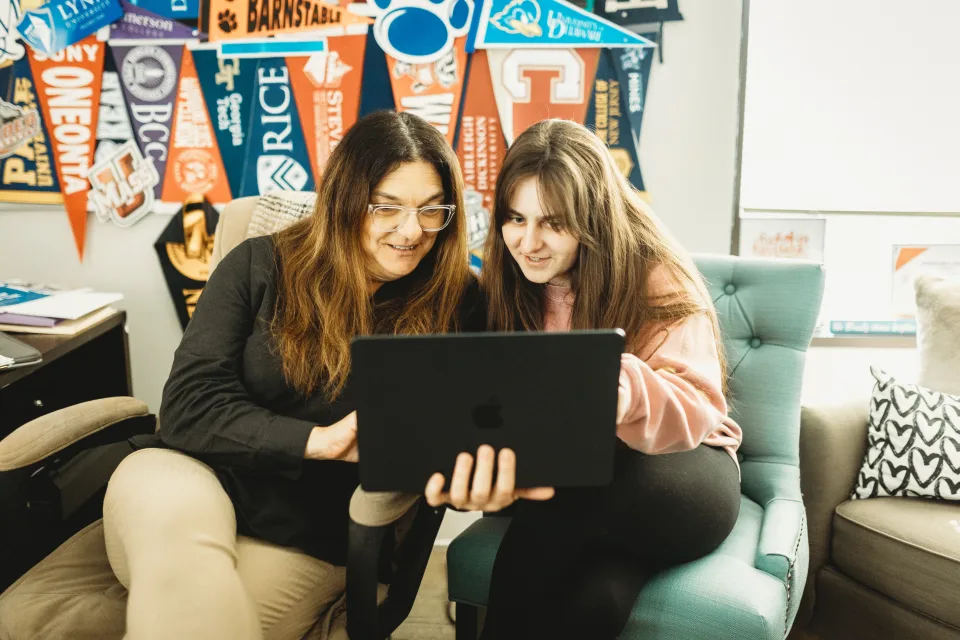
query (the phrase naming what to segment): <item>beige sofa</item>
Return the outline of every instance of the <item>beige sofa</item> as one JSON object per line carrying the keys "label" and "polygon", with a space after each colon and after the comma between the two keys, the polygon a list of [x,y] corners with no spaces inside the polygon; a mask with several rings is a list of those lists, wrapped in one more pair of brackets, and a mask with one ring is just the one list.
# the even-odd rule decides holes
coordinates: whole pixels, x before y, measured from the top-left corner
{"label": "beige sofa", "polygon": [[809,575],[797,621],[798,629],[792,637],[803,638],[811,634],[824,640],[960,640],[960,503],[913,498],[880,498],[852,501],[848,499],[866,453],[869,397],[848,406],[802,408],[800,447],[801,483],[808,518],[810,550]]}

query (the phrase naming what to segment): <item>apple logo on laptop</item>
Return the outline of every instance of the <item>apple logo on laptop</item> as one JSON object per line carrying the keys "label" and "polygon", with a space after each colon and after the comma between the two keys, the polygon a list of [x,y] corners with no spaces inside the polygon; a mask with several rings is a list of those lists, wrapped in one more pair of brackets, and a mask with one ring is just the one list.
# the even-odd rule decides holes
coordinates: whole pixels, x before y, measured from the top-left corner
{"label": "apple logo on laptop", "polygon": [[501,415],[501,406],[495,397],[491,397],[486,403],[475,406],[471,413],[475,426],[480,429],[496,429],[502,427],[503,423],[503,419]]}

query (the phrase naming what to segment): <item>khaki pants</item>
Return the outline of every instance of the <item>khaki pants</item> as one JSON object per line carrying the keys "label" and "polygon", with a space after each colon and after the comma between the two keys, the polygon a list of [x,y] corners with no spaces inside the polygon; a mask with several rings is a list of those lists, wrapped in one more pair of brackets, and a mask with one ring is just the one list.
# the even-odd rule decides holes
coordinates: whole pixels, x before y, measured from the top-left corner
{"label": "khaki pants", "polygon": [[118,580],[128,589],[125,638],[130,640],[159,639],[249,640],[268,639],[299,640],[345,590],[345,570],[292,549],[237,535],[234,507],[210,467],[184,454],[164,449],[143,449],[126,457],[111,477],[104,503],[104,533],[108,559]]}

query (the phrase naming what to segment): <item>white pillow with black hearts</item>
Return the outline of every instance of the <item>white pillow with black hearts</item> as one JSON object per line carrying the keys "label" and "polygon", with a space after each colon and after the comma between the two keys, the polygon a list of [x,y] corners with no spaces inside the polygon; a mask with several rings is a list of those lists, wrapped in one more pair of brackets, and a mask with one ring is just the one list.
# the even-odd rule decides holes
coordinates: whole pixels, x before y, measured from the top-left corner
{"label": "white pillow with black hearts", "polygon": [[936,392],[918,385],[898,383],[892,376],[873,366],[870,371],[876,381],[870,403],[867,451],[851,499],[894,496],[899,497],[924,497],[960,501],[960,396]]}

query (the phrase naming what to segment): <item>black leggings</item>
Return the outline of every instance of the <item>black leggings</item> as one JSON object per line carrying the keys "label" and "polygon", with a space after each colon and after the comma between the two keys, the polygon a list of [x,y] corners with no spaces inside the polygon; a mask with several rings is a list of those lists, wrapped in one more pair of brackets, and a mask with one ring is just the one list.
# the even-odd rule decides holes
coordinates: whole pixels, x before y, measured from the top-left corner
{"label": "black leggings", "polygon": [[618,636],[624,626],[640,591],[654,572],[701,557],[716,549],[732,529],[739,513],[740,485],[737,466],[726,451],[702,445],[689,452],[650,456],[631,449],[618,440],[613,481],[604,487],[558,489],[554,498],[545,502],[523,501],[519,504],[495,559],[488,610],[481,639],[486,640],[532,639],[536,638],[604,640]]}

